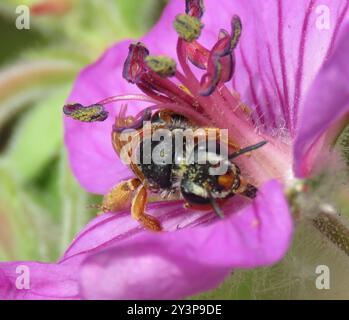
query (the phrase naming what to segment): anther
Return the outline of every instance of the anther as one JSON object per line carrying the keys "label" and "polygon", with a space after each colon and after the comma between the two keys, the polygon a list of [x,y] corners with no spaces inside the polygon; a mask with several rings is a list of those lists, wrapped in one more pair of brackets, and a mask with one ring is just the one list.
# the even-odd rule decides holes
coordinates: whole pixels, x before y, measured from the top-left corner
{"label": "anther", "polygon": [[202,76],[200,83],[200,95],[204,96],[208,96],[212,94],[216,87],[221,77],[222,71],[222,66],[220,61],[220,57],[216,55],[213,55],[209,61],[207,71],[208,69],[208,72]]}
{"label": "anther", "polygon": [[204,12],[204,5],[203,0],[186,0],[186,13],[191,16],[195,17],[199,19],[201,18]]}
{"label": "anther", "polygon": [[187,14],[180,14],[178,15],[177,15],[173,25],[179,36],[181,38],[188,42],[191,42],[199,38],[203,25],[199,19],[195,17],[191,16]]}
{"label": "anther", "polygon": [[84,106],[78,103],[74,103],[76,104],[68,104],[63,107],[63,110],[64,114],[76,120],[83,122],[91,122],[102,121],[106,120],[108,116],[108,112],[106,111],[102,105],[97,104],[89,106]]}
{"label": "anther", "polygon": [[144,63],[145,59],[149,54],[148,50],[142,43],[138,42],[138,43],[129,45],[129,53],[127,58],[124,64],[123,71],[123,77],[129,82],[134,83],[138,83],[141,77],[144,73]]}
{"label": "anther", "polygon": [[146,63],[149,68],[160,76],[166,78],[164,77],[169,77],[174,76],[174,75],[176,71],[176,62],[172,59],[170,57],[164,56],[147,56],[145,60]]}
{"label": "anther", "polygon": [[234,15],[236,16],[233,16],[231,24],[232,26],[232,34],[231,45],[231,49],[235,49],[239,41],[241,35],[242,29],[242,24],[239,16]]}

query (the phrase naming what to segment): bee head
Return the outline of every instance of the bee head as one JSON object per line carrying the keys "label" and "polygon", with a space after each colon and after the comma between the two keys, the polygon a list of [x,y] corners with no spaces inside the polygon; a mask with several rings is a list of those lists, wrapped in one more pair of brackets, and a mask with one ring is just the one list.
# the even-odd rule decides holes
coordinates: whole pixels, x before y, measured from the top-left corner
{"label": "bee head", "polygon": [[231,160],[238,156],[263,146],[267,142],[263,142],[247,147],[229,155],[221,151],[222,147],[218,144],[213,149],[205,145],[196,145],[192,152],[190,159],[189,157],[190,162],[187,166],[182,178],[180,187],[182,195],[188,204],[196,206],[205,205],[211,205],[215,211],[220,216],[224,216],[216,201],[223,200],[234,195],[240,186],[240,168]]}
{"label": "bee head", "polygon": [[181,192],[183,197],[189,205],[199,206],[212,205],[212,201],[220,199],[224,199],[234,195],[234,191],[240,186],[240,171],[238,167],[228,159],[228,155],[221,151],[221,147],[218,143],[214,147],[204,144],[197,144],[194,148],[189,158],[189,164],[187,165],[181,180]]}

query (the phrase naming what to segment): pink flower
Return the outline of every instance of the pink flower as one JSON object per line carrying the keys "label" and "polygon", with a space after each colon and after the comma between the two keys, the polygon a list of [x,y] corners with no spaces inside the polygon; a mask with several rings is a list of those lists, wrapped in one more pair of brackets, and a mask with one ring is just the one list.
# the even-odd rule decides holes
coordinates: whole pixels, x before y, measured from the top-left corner
{"label": "pink flower", "polygon": [[[180,40],[172,25],[176,15],[183,12],[183,2],[174,0],[169,3],[159,23],[142,40],[152,54],[165,54],[173,58],[178,57],[179,66],[172,83],[181,83],[192,93],[190,95],[162,78],[155,93],[147,78],[128,72],[123,75],[136,83],[149,97],[144,96],[134,84],[127,83],[121,76],[131,41],[124,41],[109,49],[98,61],[81,72],[68,101],[90,105],[118,93],[123,95],[111,100],[142,100],[129,102],[129,114],[136,114],[149,102],[158,106],[166,104],[181,112],[187,112],[199,121],[228,129],[240,146],[247,146],[262,140],[270,142],[248,158],[242,157],[236,161],[259,188],[256,199],[252,203],[235,196],[224,205],[225,219],[217,220],[212,213],[185,210],[180,202],[149,204],[147,212],[160,220],[166,232],[156,234],[148,232],[131,219],[129,212],[107,213],[96,218],[78,235],[57,264],[19,263],[4,263],[0,265],[0,283],[5,292],[5,297],[34,298],[90,298],[127,299],[180,298],[215,287],[235,268],[247,268],[273,264],[282,258],[291,242],[292,222],[283,189],[295,176],[304,177],[314,174],[330,151],[330,143],[349,110],[349,62],[347,58],[349,51],[348,1],[285,0],[281,1],[205,1],[205,12],[201,19],[205,26],[198,41],[205,47],[214,49],[207,51],[196,42],[188,43]],[[84,123],[65,117],[65,139],[73,172],[83,187],[90,192],[104,194],[114,185],[133,175],[118,158],[112,148],[110,135],[119,107],[115,102],[105,106],[110,116],[103,122]],[[18,264],[28,264],[32,271],[31,288],[24,293],[14,286]],[[235,49],[229,46],[237,19],[231,32],[231,21],[234,14],[240,17],[243,27],[240,41]],[[201,72],[187,64],[187,58],[207,69]],[[202,15],[199,6],[187,12],[198,18]],[[322,19],[327,9],[329,14],[329,29]],[[223,27],[230,32],[220,32],[220,39],[217,44],[218,32]],[[231,82],[231,71],[234,66],[235,71]],[[192,108],[198,101],[200,108]],[[219,63],[223,71],[217,72]],[[200,1],[187,2],[195,5]],[[143,59],[137,61],[142,67]]]}

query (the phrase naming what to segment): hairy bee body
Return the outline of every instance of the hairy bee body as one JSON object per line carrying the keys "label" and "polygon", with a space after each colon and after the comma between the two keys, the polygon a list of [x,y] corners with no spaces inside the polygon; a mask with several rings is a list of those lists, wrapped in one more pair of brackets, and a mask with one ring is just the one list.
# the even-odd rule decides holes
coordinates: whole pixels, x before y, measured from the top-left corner
{"label": "hairy bee body", "polygon": [[[130,167],[143,184],[150,191],[157,194],[166,199],[184,199],[187,206],[204,206],[210,204],[212,198],[214,199],[223,200],[234,195],[241,185],[240,170],[237,165],[222,157],[219,151],[220,144],[217,141],[217,147],[213,150],[208,150],[208,143],[200,144],[195,140],[188,140],[184,138],[179,153],[176,148],[175,143],[175,137],[188,129],[194,131],[200,127],[184,116],[174,113],[168,110],[163,110],[146,117],[150,122],[152,131],[161,130],[167,131],[170,136],[167,144],[162,140],[154,140],[151,138],[144,138],[143,133],[143,126],[137,123],[138,127],[131,127],[137,129],[141,138],[136,148],[138,161],[131,163]],[[214,161],[227,161],[227,171],[222,175],[214,175],[210,174],[210,169]],[[146,161],[144,161],[144,155],[149,155],[149,150],[153,151],[161,145],[164,159],[159,161],[152,156]],[[113,143],[117,152],[120,153],[119,139],[119,132],[113,135]],[[202,164],[198,162],[197,156],[199,151],[203,152],[206,156],[207,162]],[[151,148],[145,151],[146,145]],[[193,161],[187,163],[188,158]]]}
{"label": "hairy bee body", "polygon": [[[135,117],[126,117],[126,106],[123,106],[116,120],[112,133],[112,144],[121,161],[125,154],[132,160],[127,163],[136,177],[121,182],[112,188],[109,193],[105,195],[101,207],[104,212],[114,212],[131,206],[131,216],[146,228],[155,231],[161,231],[162,227],[158,219],[146,213],[146,205],[148,201],[171,200],[184,200],[185,208],[195,208],[201,210],[213,209],[218,216],[224,217],[224,215],[219,205],[229,198],[237,194],[252,198],[256,196],[257,188],[242,176],[239,167],[231,160],[241,155],[261,147],[266,143],[265,141],[246,147],[242,149],[229,139],[223,140],[220,129],[216,128],[203,128],[184,116],[168,110],[162,110],[152,113],[149,107]],[[222,153],[224,146],[228,149],[234,149],[232,153]],[[132,132],[131,142],[123,135]],[[131,143],[132,148],[125,151],[125,147]],[[210,134],[210,131],[214,131],[214,140]],[[157,137],[152,133],[162,133]],[[205,161],[201,161],[202,154]],[[223,167],[225,171],[218,171]]]}
{"label": "hairy bee body", "polygon": [[[180,131],[188,129],[194,129],[193,125],[189,120],[182,116],[174,114],[167,117],[165,122],[161,117],[161,113],[157,112],[151,119],[151,124],[152,130],[160,129],[167,130],[170,135],[171,142],[170,145],[166,145],[163,141],[148,141],[142,140],[139,145],[139,157],[140,161],[138,162],[137,166],[144,176],[144,181],[151,190],[161,194],[165,197],[169,195],[175,195],[180,198],[179,189],[179,181],[181,174],[180,166],[178,162],[176,151],[174,147],[175,142],[173,137],[176,135],[176,131]],[[164,156],[164,161],[155,161],[152,157],[150,163],[144,163],[143,159],[144,147],[147,142],[152,147],[149,149],[153,150],[161,145],[163,146]],[[184,156],[186,151],[184,147]]]}

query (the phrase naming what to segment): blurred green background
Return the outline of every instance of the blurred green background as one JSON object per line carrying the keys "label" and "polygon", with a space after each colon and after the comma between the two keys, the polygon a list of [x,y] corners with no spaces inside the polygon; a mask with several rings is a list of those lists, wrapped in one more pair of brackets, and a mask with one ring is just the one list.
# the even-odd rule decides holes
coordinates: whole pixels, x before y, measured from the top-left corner
{"label": "blurred green background", "polygon": [[[79,187],[68,166],[63,141],[62,118],[62,108],[77,74],[83,67],[92,62],[110,45],[124,38],[136,38],[146,33],[158,18],[167,0],[0,0],[0,37],[1,41],[0,58],[0,261],[19,260],[55,261],[63,252],[72,239],[95,214],[95,210],[88,209],[88,205],[100,203],[100,198],[86,193]],[[270,268],[261,268],[249,271],[238,270],[216,291],[200,294],[198,298],[219,298],[223,299],[238,298],[291,298],[349,298],[348,257],[323,238],[311,224],[307,221],[298,224],[292,249],[283,261]],[[318,198],[308,199],[315,203],[324,198],[340,205],[343,215],[349,216],[349,187],[338,190],[336,176],[332,184],[327,181],[328,187],[318,194]],[[333,276],[331,282],[332,289],[328,291],[318,290],[314,287],[315,269],[318,264],[329,264]],[[30,30],[18,30],[15,24],[17,6],[23,4],[31,7]]]}

